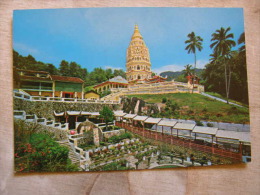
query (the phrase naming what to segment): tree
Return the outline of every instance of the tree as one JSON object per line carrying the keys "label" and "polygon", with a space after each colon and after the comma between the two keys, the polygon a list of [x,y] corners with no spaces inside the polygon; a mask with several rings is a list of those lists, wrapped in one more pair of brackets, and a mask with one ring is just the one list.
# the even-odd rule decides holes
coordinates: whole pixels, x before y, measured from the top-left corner
{"label": "tree", "polygon": [[222,27],[220,29],[216,30],[216,32],[212,34],[212,39],[210,40],[214,42],[210,45],[210,48],[213,48],[214,54],[214,56],[217,56],[221,58],[219,59],[223,59],[224,65],[225,84],[226,94],[227,103],[229,103],[229,93],[231,77],[231,71],[230,66],[227,62],[227,60],[229,57],[230,56],[231,48],[236,45],[235,41],[231,39],[235,38],[234,37],[233,33],[229,33],[229,32],[231,28],[229,27],[226,29]]}
{"label": "tree", "polygon": [[[195,54],[194,55],[194,75],[195,77],[196,61],[196,50],[202,51],[201,50],[203,49],[202,44],[203,39],[199,36],[196,36],[194,32],[192,32],[187,36],[189,39],[185,41],[185,44],[188,44],[185,49],[186,50],[188,50],[188,54],[191,53]],[[194,83],[193,81],[193,85],[192,92],[193,94]],[[194,80],[194,77],[193,78]]]}
{"label": "tree", "polygon": [[136,167],[137,170],[138,168],[138,166],[140,162],[139,161],[135,163]]}
{"label": "tree", "polygon": [[106,125],[106,132],[107,130],[108,122],[112,122],[114,118],[114,114],[112,110],[107,106],[104,106],[102,110],[99,112],[100,116],[100,118],[103,118]]}
{"label": "tree", "polygon": [[52,75],[58,75],[59,73],[58,69],[52,64],[47,64],[47,70],[46,71],[50,73]]}
{"label": "tree", "polygon": [[114,75],[113,74],[112,69],[109,68],[105,70],[106,79],[108,80],[112,78],[113,78]]}
{"label": "tree", "polygon": [[69,63],[67,62],[68,61],[62,60],[59,67],[60,72],[62,76],[69,76],[70,74],[70,70]]}
{"label": "tree", "polygon": [[126,79],[126,75],[125,71],[124,71],[121,69],[115,69],[113,74],[115,75],[113,76],[120,76]]}
{"label": "tree", "polygon": [[192,69],[192,65],[188,64],[185,66],[184,65],[185,69],[183,70],[184,72],[185,77],[186,76],[190,76],[192,74],[191,67]]}
{"label": "tree", "polygon": [[245,51],[246,47],[245,49],[245,33],[243,32],[240,36],[238,40],[238,44],[243,44],[239,49],[240,53],[241,52]]}

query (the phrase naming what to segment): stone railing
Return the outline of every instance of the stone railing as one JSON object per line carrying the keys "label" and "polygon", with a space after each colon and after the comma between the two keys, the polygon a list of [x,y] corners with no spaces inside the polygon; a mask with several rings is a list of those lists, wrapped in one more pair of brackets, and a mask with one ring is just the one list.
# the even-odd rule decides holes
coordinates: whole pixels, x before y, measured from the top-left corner
{"label": "stone railing", "polygon": [[45,118],[38,118],[35,114],[31,115],[26,114],[26,112],[24,111],[18,110],[14,110],[14,118],[19,119],[20,119],[26,122],[30,122],[40,124],[45,126],[57,128],[63,130],[69,130],[69,125],[68,123],[64,123],[56,122],[53,120],[48,120]]}
{"label": "stone railing", "polygon": [[120,102],[121,101],[109,100],[97,100],[87,99],[69,98],[52,97],[34,96],[30,96],[20,92],[16,91],[14,91],[14,98],[16,98],[31,101],[46,101],[59,102],[63,102],[84,103],[88,103],[105,104],[119,104]]}
{"label": "stone railing", "polygon": [[[140,84],[134,85],[124,89],[125,90],[120,90],[121,94],[119,95],[125,95],[144,94],[155,94],[174,93],[191,93],[192,91],[192,85],[187,84],[189,83],[176,82],[171,81],[167,82],[163,82],[150,84]],[[194,89],[193,92],[198,93],[202,92],[204,91],[204,87],[202,85],[198,85],[196,84]],[[110,96],[112,97],[113,95],[113,93],[106,97],[108,100]]]}

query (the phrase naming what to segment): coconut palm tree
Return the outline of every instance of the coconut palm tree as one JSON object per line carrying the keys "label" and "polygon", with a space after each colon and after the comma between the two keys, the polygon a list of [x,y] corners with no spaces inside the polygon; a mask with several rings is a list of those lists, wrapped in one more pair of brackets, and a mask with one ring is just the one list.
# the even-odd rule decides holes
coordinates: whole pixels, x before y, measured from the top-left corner
{"label": "coconut palm tree", "polygon": [[[187,49],[189,55],[189,53],[193,53],[194,55],[194,73],[193,78],[194,80],[196,65],[196,52],[197,50],[200,51],[203,49],[202,44],[203,39],[199,36],[196,36],[194,32],[190,32],[192,33],[189,33],[187,37],[190,38],[184,42],[186,43],[184,44],[188,44],[185,49],[186,51]],[[192,92],[193,94],[194,83],[193,81],[193,85]]]}
{"label": "coconut palm tree", "polygon": [[190,76],[192,73],[191,74],[192,70],[191,72],[192,65],[188,64],[185,66],[183,67],[185,67],[184,72],[185,76]]}
{"label": "coconut palm tree", "polygon": [[241,45],[239,44],[244,44],[239,48],[239,52],[243,53],[244,55],[246,50],[245,45],[245,33],[243,32],[240,36],[238,40],[238,44]]}
{"label": "coconut palm tree", "polygon": [[225,82],[227,103],[229,103],[228,98],[229,100],[229,92],[231,76],[231,72],[229,64],[228,65],[227,60],[229,57],[231,52],[231,48],[235,46],[236,44],[234,40],[233,41],[234,36],[233,33],[229,33],[229,31],[232,29],[229,27],[226,29],[222,27],[220,29],[216,30],[216,32],[212,34],[212,38],[211,41],[213,42],[210,46],[210,48],[213,48],[214,54],[219,56],[219,57],[223,58],[225,70]]}

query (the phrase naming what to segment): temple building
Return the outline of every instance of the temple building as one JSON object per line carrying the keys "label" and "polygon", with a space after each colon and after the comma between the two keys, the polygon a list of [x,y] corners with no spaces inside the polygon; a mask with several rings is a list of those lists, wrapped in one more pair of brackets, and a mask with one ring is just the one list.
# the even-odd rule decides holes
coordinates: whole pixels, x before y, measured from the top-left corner
{"label": "temple building", "polygon": [[58,97],[69,98],[83,98],[84,96],[83,85],[84,81],[82,79],[75,77],[71,77],[55,75],[50,75],[48,72],[44,71],[23,70],[21,69],[14,69],[14,76],[15,74],[14,83],[14,88],[22,89],[22,90],[26,92],[32,96]]}
{"label": "temple building", "polygon": [[128,84],[127,80],[126,80],[120,76],[116,76],[116,77],[109,79],[109,80],[99,84],[93,87],[94,88],[96,92],[100,93],[104,91],[116,89],[123,88],[127,88]]}
{"label": "temple building", "polygon": [[150,59],[149,51],[145,43],[141,34],[140,33],[137,25],[135,25],[134,33],[133,33],[129,46],[127,50],[126,63],[126,74],[127,80],[129,83],[133,82],[137,82],[141,83],[148,79],[152,78],[151,64]]}

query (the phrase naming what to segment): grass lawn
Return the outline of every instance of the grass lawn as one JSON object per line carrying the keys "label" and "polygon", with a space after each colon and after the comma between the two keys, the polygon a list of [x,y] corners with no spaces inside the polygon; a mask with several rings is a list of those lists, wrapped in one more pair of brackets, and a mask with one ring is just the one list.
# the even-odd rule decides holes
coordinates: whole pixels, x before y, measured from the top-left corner
{"label": "grass lawn", "polygon": [[[220,98],[226,100],[226,97],[225,97],[220,94],[213,92],[205,92],[206,94],[214,96],[218,98]],[[229,99],[229,102],[235,103],[242,106],[247,107],[249,106],[247,105],[242,103],[231,99]]]}
{"label": "grass lawn", "polygon": [[171,100],[173,103],[177,103],[180,108],[175,113],[163,112],[156,115],[156,117],[175,118],[196,120],[201,121],[201,120],[208,121],[222,122],[237,123],[242,123],[249,124],[249,108],[244,108],[236,107],[222,102],[209,98],[199,94],[177,93],[173,94],[159,94],[161,95],[154,94],[130,95],[127,97],[137,97],[142,99],[148,103],[161,103],[163,98],[167,98],[167,100]]}

